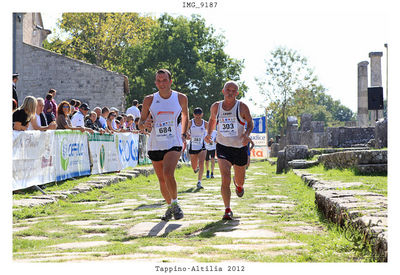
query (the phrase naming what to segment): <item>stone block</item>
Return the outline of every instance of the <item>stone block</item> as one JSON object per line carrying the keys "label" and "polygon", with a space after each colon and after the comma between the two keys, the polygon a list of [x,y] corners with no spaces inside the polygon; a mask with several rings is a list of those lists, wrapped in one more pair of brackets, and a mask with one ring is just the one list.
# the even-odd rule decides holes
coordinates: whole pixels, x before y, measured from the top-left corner
{"label": "stone block", "polygon": [[277,157],[278,155],[279,147],[279,143],[273,143],[271,146],[270,158],[271,157]]}
{"label": "stone block", "polygon": [[282,172],[286,170],[285,152],[284,150],[280,150],[279,152],[278,150],[278,155],[276,171],[277,174],[281,174]]}
{"label": "stone block", "polygon": [[380,120],[376,123],[375,130],[375,148],[382,148],[387,147],[387,131],[388,133],[387,124],[387,119],[385,118]]}
{"label": "stone block", "polygon": [[297,159],[306,159],[308,156],[308,146],[306,145],[287,145],[285,148],[285,158],[286,162]]}
{"label": "stone block", "polygon": [[311,131],[314,132],[324,132],[325,128],[325,122],[323,121],[312,121],[311,124]]}
{"label": "stone block", "polygon": [[300,130],[303,131],[310,131],[311,129],[312,115],[310,114],[305,113],[301,115],[301,119]]}

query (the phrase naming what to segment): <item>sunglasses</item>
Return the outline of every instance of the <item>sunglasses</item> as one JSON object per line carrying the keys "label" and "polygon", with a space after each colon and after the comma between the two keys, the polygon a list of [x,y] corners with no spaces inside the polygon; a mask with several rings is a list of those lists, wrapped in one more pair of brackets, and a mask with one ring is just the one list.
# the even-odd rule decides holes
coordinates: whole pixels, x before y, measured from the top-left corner
{"label": "sunglasses", "polygon": [[65,105],[61,108],[68,108],[69,110],[70,107],[66,105]]}

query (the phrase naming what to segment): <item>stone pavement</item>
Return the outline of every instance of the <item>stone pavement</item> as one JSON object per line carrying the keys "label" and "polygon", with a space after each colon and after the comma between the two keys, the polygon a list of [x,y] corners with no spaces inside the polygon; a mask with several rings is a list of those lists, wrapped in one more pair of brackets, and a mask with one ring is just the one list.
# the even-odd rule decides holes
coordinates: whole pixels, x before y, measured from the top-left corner
{"label": "stone pavement", "polygon": [[[252,163],[246,177],[245,194],[243,198],[237,198],[232,186],[232,209],[234,213],[234,221],[222,221],[223,205],[220,193],[220,177],[217,170],[215,179],[203,179],[204,189],[197,192],[194,188],[197,176],[178,178],[179,200],[185,215],[184,220],[164,222],[158,218],[165,212],[165,204],[158,193],[156,198],[149,193],[138,193],[134,198],[128,195],[121,200],[103,200],[91,202],[74,202],[71,207],[79,208],[79,215],[64,215],[61,206],[55,210],[53,215],[19,220],[13,219],[13,239],[17,248],[13,255],[15,262],[56,262],[65,261],[72,262],[93,261],[97,260],[104,261],[183,262],[221,262],[288,261],[306,257],[315,249],[310,242],[303,242],[297,236],[305,234],[305,239],[326,237],[329,233],[328,228],[323,223],[306,221],[292,218],[300,201],[291,200],[290,194],[281,193],[285,183],[286,175],[267,174],[264,168],[268,163]],[[32,250],[29,249],[29,243],[39,245]],[[158,183],[154,179],[153,185],[158,189]],[[115,181],[116,188],[121,184]]]}

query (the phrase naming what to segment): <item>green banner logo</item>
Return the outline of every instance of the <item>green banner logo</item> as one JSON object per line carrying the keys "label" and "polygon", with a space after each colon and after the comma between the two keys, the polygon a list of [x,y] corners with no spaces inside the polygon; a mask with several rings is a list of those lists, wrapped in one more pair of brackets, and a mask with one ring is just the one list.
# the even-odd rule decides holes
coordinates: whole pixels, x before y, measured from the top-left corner
{"label": "green banner logo", "polygon": [[60,145],[60,154],[61,166],[64,171],[67,171],[69,162],[68,151],[68,146],[64,146],[64,143],[65,139],[62,139],[62,141]]}
{"label": "green banner logo", "polygon": [[104,168],[105,152],[104,145],[101,145],[100,152],[99,157],[100,155],[100,164],[102,170]]}

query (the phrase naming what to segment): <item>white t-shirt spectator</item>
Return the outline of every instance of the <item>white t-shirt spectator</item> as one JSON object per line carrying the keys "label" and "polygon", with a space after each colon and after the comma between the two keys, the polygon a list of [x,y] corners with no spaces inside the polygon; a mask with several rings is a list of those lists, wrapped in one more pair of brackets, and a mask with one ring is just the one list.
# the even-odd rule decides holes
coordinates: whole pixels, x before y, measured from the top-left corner
{"label": "white t-shirt spectator", "polygon": [[101,124],[103,129],[105,129],[107,125],[106,120],[104,117],[100,116],[99,119],[99,120]]}
{"label": "white t-shirt spectator", "polygon": [[134,116],[134,120],[136,117],[140,117],[140,110],[135,106],[131,106],[131,107],[127,109],[126,114],[131,114]]}
{"label": "white t-shirt spectator", "polygon": [[73,127],[84,127],[84,115],[79,111],[77,112],[73,115],[71,119],[71,123]]}
{"label": "white t-shirt spectator", "polygon": [[[42,126],[41,123],[40,115],[36,114],[35,115],[36,121],[38,126]],[[31,122],[30,124],[29,122],[28,130],[34,130],[34,129]]]}

